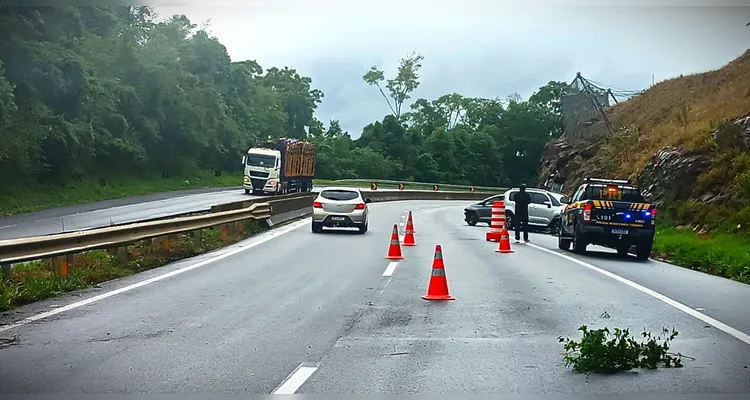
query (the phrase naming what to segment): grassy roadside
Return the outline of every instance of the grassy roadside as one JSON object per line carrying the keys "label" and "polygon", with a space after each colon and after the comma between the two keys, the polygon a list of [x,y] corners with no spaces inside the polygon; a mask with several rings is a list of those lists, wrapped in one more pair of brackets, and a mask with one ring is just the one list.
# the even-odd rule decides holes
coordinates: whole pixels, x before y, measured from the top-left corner
{"label": "grassy roadside", "polygon": [[242,230],[233,230],[223,238],[217,228],[203,229],[201,246],[195,247],[193,233],[180,234],[170,241],[169,251],[164,250],[163,242],[150,240],[139,242],[128,247],[128,263],[119,262],[116,250],[99,250],[78,254],[74,258],[70,272],[66,278],[58,277],[50,261],[37,261],[14,266],[10,278],[0,278],[0,312],[76,290],[92,287],[103,282],[131,275],[214,250],[242,240],[267,230],[265,223],[258,221],[246,221]]}
{"label": "grassy roadside", "polygon": [[173,177],[166,179],[159,176],[115,176],[105,178],[105,186],[100,185],[98,179],[86,179],[63,186],[56,186],[37,184],[31,184],[2,189],[0,193],[0,216],[5,216],[63,206],[88,203],[93,202],[168,191],[214,187],[223,187],[240,186],[242,182],[242,173],[231,173],[223,172],[221,176],[215,177],[213,171],[202,171],[191,175]]}
{"label": "grassy roadside", "polygon": [[703,236],[699,236],[691,230],[680,230],[669,227],[661,227],[657,230],[653,250],[653,255],[679,266],[726,278],[745,283],[750,285],[750,238],[742,236],[719,233]]}

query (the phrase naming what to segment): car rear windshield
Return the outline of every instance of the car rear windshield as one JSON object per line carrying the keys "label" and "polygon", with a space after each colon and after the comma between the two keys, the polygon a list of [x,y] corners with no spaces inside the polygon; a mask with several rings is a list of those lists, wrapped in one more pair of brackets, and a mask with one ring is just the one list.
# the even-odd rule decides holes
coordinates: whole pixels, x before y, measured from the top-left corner
{"label": "car rear windshield", "polygon": [[632,187],[617,185],[613,185],[617,187],[617,191],[611,194],[610,193],[607,185],[590,185],[586,188],[583,199],[588,200],[609,200],[638,203],[644,203],[645,201],[639,189]]}
{"label": "car rear windshield", "polygon": [[323,190],[320,195],[324,198],[330,200],[341,201],[352,200],[358,198],[359,196],[358,192],[351,191],[347,190]]}

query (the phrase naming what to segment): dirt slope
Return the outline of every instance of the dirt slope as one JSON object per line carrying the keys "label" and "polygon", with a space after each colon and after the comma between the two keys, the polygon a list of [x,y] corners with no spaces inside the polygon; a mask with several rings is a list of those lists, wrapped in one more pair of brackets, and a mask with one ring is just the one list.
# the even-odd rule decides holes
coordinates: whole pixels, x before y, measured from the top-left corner
{"label": "dirt slope", "polygon": [[[679,77],[658,83],[643,94],[610,108],[607,113],[615,131],[614,137],[607,142],[601,137],[588,141],[572,144],[560,139],[549,142],[542,159],[539,186],[544,185],[551,173],[555,172],[564,179],[563,190],[568,192],[579,184],[586,175],[616,178],[630,178],[642,185],[654,186],[656,200],[662,202],[674,199],[698,199],[707,194],[720,191],[710,186],[735,184],[738,175],[742,175],[750,136],[750,120],[742,118],[750,114],[750,49],[741,56],[718,70]],[[737,128],[724,135],[730,143],[720,146],[716,138],[719,125],[730,122]],[[717,160],[734,165],[736,171],[727,171],[716,176]],[[601,132],[606,130],[603,121],[598,121],[586,130]]]}

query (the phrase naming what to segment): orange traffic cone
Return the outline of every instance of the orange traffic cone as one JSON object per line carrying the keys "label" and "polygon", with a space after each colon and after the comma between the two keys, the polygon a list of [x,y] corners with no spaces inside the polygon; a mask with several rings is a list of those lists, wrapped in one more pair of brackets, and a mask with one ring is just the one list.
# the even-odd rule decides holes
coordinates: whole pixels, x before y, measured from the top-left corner
{"label": "orange traffic cone", "polygon": [[415,233],[415,231],[412,217],[412,213],[413,212],[409,211],[407,222],[407,226],[409,226],[409,224],[412,228],[412,232]]}
{"label": "orange traffic cone", "polygon": [[[413,224],[411,218],[407,219],[407,223],[405,231],[405,235],[404,239],[403,246],[416,246],[415,238],[414,237]],[[411,212],[410,215],[411,217]]]}
{"label": "orange traffic cone", "polygon": [[500,241],[499,242],[499,246],[496,252],[501,253],[511,253],[515,252],[511,249],[509,235],[508,231],[504,226],[501,231]]}
{"label": "orange traffic cone", "polygon": [[389,247],[388,252],[385,258],[393,260],[401,260],[405,258],[402,255],[399,241],[398,228],[397,224],[394,224]]}
{"label": "orange traffic cone", "polygon": [[449,293],[444,267],[441,245],[437,245],[436,244],[431,276],[427,294],[421,298],[423,299],[428,300],[456,300]]}

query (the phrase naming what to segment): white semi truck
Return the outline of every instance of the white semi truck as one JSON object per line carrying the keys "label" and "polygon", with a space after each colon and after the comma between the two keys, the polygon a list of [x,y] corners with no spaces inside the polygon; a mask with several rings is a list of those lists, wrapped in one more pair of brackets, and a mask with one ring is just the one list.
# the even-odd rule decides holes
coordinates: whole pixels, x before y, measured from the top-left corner
{"label": "white semi truck", "polygon": [[315,146],[311,143],[297,139],[280,138],[282,139],[270,140],[249,149],[247,154],[242,159],[244,167],[243,185],[246,194],[282,194],[298,192],[312,192],[316,157]]}

